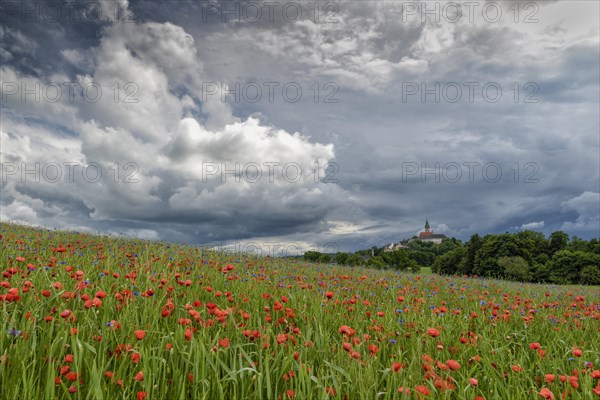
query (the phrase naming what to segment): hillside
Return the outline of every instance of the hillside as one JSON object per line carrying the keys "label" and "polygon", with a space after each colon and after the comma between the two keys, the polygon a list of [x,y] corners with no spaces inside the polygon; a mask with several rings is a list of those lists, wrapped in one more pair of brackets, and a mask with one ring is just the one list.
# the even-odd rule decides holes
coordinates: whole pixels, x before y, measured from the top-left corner
{"label": "hillside", "polygon": [[311,263],[292,259],[237,257],[224,253],[204,252],[196,246],[97,236],[4,224],[0,225],[2,261],[0,283],[0,399],[102,398],[153,399],[205,398],[214,399],[345,398],[349,399],[398,398],[480,399],[530,399],[550,392],[557,397],[565,391],[570,399],[588,399],[600,394],[600,291],[598,287],[541,285],[456,277]]}

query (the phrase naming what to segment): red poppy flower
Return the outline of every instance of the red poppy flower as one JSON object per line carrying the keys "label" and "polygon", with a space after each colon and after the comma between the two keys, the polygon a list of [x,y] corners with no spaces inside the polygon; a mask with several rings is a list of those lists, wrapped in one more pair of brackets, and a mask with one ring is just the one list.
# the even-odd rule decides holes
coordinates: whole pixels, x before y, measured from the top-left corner
{"label": "red poppy flower", "polygon": [[137,352],[133,352],[132,354],[131,352],[131,359],[134,364],[135,364],[139,363],[141,356],[141,354]]}
{"label": "red poppy flower", "polygon": [[77,379],[77,374],[75,372],[71,371],[66,374],[66,379],[70,381],[76,381]]}
{"label": "red poppy flower", "polygon": [[453,371],[455,371],[459,369],[460,368],[460,364],[455,360],[449,360],[447,363],[448,368],[449,368]]}
{"label": "red poppy flower", "polygon": [[427,332],[431,337],[438,337],[440,334],[439,330],[434,328],[429,328],[428,327]]}
{"label": "red poppy flower", "polygon": [[421,394],[425,396],[429,396],[430,392],[430,391],[427,387],[420,385],[419,385],[415,387],[415,391],[416,391]]}
{"label": "red poppy flower", "polygon": [[147,333],[143,330],[135,330],[135,332],[134,333],[137,340],[141,340],[145,338],[146,334]]}
{"label": "red poppy flower", "polygon": [[552,400],[556,399],[555,398],[552,392],[547,388],[542,388],[539,393],[539,395],[543,397],[545,399]]}
{"label": "red poppy flower", "polygon": [[398,393],[403,394],[401,393],[406,393],[407,396],[410,396],[410,392],[411,392],[410,388],[399,387],[398,389]]}
{"label": "red poppy flower", "polygon": [[374,344],[370,344],[368,348],[370,353],[373,355],[375,355],[379,352],[379,348]]}
{"label": "red poppy flower", "polygon": [[356,333],[355,330],[350,327],[346,325],[342,325],[339,329],[339,333],[345,334],[349,336],[353,336]]}
{"label": "red poppy flower", "polygon": [[281,344],[287,341],[287,335],[285,334],[278,334],[276,338],[277,343],[280,344]]}
{"label": "red poppy flower", "polygon": [[569,377],[569,382],[572,387],[576,389],[579,387],[578,377],[576,376],[573,376]]}
{"label": "red poppy flower", "polygon": [[544,349],[537,349],[537,351],[538,355],[542,358],[545,358],[545,355],[546,353]]}

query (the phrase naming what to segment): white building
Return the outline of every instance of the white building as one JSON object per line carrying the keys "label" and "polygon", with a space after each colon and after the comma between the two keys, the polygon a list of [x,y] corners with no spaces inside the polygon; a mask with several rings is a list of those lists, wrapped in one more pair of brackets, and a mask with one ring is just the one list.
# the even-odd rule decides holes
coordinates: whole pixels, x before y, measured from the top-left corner
{"label": "white building", "polygon": [[425,242],[432,242],[436,244],[440,244],[443,240],[448,238],[445,235],[441,234],[435,234],[430,230],[430,226],[428,222],[428,220],[426,220],[425,229],[425,231],[419,233],[419,239]]}

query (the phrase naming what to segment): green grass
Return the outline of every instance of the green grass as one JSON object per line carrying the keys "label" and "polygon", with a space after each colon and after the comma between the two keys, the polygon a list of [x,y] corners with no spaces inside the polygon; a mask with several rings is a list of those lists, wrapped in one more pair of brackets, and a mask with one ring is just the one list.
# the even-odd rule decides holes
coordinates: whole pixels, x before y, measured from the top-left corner
{"label": "green grass", "polygon": [[[134,399],[145,394],[147,399],[282,399],[294,396],[299,399],[417,399],[416,388],[423,385],[434,399],[538,399],[541,388],[549,388],[557,398],[565,391],[570,399],[591,399],[598,381],[594,372],[600,364],[600,287],[535,285],[436,275],[428,271],[415,274],[328,265],[313,265],[300,260],[264,258],[218,253],[203,254],[199,248],[175,244],[95,236],[2,224],[0,283],[0,399]],[[100,304],[86,308],[99,291],[106,293]],[[448,359],[456,360],[461,367],[454,371],[447,369]],[[556,374],[555,383],[544,383],[544,374]],[[339,332],[345,324],[356,332],[351,336]],[[135,330],[145,330],[146,337],[136,340]],[[411,388],[411,394],[399,394],[398,387]],[[65,372],[66,367],[76,374],[73,382]],[[544,355],[529,346],[539,342]],[[431,327],[440,331],[435,338],[427,332]],[[59,316],[65,310],[72,310],[68,318]],[[478,379],[478,386],[471,385],[468,378]],[[62,243],[66,252],[53,251]],[[350,352],[344,349],[343,342],[351,343]],[[581,356],[573,355],[573,349],[581,349]],[[394,371],[394,363],[401,363],[401,369]],[[144,380],[134,379],[141,370]]]}
{"label": "green grass", "polygon": [[421,267],[420,272],[418,273],[423,274],[431,274],[432,272],[431,273],[431,268],[429,267]]}

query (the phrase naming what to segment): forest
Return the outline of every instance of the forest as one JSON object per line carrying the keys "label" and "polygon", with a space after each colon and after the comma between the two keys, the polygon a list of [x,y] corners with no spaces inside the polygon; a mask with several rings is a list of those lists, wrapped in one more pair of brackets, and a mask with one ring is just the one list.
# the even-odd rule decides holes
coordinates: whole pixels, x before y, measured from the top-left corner
{"label": "forest", "polygon": [[563,231],[556,231],[547,237],[543,233],[527,230],[516,233],[490,234],[483,236],[474,233],[466,243],[454,238],[448,239],[439,244],[422,241],[416,238],[409,240],[405,248],[385,253],[384,247],[375,247],[351,253],[339,252],[335,254],[327,254],[311,251],[304,253],[305,260],[327,263],[332,262],[342,265],[364,265],[376,268],[388,268],[418,272],[424,267],[430,268],[431,272],[443,275],[461,275],[489,277],[524,282],[600,285],[600,239],[585,240],[575,236],[571,237]]}

